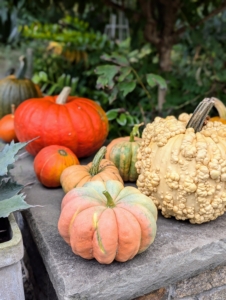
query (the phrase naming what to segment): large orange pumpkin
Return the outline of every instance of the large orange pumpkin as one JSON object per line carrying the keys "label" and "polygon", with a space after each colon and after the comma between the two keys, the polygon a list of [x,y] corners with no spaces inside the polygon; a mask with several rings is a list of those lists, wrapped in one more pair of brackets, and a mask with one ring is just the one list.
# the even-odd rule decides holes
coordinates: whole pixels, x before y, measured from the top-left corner
{"label": "large orange pumpkin", "polygon": [[70,92],[71,88],[64,88],[62,92],[59,96],[47,96],[40,99],[30,99],[20,104],[15,113],[15,129],[17,137],[21,142],[30,140],[39,136],[39,138],[30,143],[26,148],[29,153],[35,156],[43,147],[51,145],[62,145],[69,148],[75,153],[77,157],[85,157],[90,155],[99,149],[106,139],[108,132],[108,119],[103,109],[95,102],[89,99],[72,96],[68,96]]}
{"label": "large orange pumpkin", "polygon": [[118,181],[111,180],[106,182],[94,181],[86,183],[84,187],[75,188],[66,194],[62,201],[61,212],[58,224],[58,229],[60,234],[63,238],[71,247],[74,253],[86,259],[90,259],[95,258],[99,263],[106,264],[110,264],[114,259],[120,262],[124,262],[133,258],[135,255],[144,251],[153,243],[156,233],[157,208],[149,197],[142,194],[134,187],[129,186],[125,187]]}
{"label": "large orange pumpkin", "polygon": [[44,147],[36,156],[34,160],[34,170],[38,179],[44,186],[49,187],[57,187],[61,186],[60,181],[60,176],[64,169],[70,166],[79,164],[79,161],[74,153],[68,148],[63,146],[55,145],[49,145],[51,146]]}

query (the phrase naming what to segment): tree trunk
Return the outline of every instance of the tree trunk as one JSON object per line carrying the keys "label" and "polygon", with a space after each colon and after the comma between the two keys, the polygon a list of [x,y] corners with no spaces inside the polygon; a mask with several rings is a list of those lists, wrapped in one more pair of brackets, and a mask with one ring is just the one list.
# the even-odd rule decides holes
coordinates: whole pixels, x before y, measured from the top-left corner
{"label": "tree trunk", "polygon": [[162,71],[166,71],[167,72],[171,71],[172,64],[171,57],[172,45],[161,45],[159,48],[159,64]]}

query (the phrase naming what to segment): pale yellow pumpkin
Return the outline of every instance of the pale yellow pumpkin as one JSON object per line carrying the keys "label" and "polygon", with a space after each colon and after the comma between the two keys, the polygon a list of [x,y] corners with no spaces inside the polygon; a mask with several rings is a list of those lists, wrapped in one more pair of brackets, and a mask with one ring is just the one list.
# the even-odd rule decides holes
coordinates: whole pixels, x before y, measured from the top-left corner
{"label": "pale yellow pumpkin", "polygon": [[206,117],[214,104],[214,98],[203,100],[192,116],[187,125],[186,118],[181,121],[172,116],[170,116],[164,119],[159,117],[155,118],[154,122],[147,125],[142,134],[142,142],[138,152],[136,166],[139,176],[137,182],[138,189],[144,194],[150,197],[166,218],[173,217],[179,220],[184,220],[188,219],[191,223],[201,223],[213,220],[224,213],[226,209],[226,125],[219,122],[214,122],[206,121]]}

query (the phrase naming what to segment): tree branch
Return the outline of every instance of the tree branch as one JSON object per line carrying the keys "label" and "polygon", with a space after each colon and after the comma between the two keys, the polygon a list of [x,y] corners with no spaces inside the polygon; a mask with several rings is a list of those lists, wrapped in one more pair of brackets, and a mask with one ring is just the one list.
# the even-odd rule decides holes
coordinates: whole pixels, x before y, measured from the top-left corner
{"label": "tree branch", "polygon": [[147,41],[148,41],[154,44],[154,45],[158,45],[160,41],[160,39],[156,21],[153,17],[153,13],[151,3],[151,1],[147,0],[137,0],[139,1],[142,12],[142,14],[146,20],[144,31],[144,35]]}
{"label": "tree branch", "polygon": [[[225,9],[226,9],[226,0],[225,0],[223,4],[219,7],[214,10],[208,15],[198,22],[190,26],[191,29],[195,29],[196,27],[201,25],[205,22],[219,13]],[[187,26],[184,26],[182,27],[176,31],[175,30],[174,36],[175,38],[179,36],[179,35],[183,33],[187,30]]]}

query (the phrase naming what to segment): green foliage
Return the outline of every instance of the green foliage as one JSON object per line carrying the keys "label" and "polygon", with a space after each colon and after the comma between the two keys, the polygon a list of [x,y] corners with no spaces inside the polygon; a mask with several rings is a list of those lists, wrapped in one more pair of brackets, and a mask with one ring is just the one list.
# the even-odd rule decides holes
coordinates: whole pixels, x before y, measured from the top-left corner
{"label": "green foliage", "polygon": [[26,209],[32,207],[24,201],[25,195],[18,193],[22,190],[23,186],[18,184],[14,181],[10,175],[10,169],[12,165],[17,159],[16,155],[18,151],[24,147],[28,143],[16,143],[16,145],[13,141],[9,144],[6,144],[0,153],[0,192],[1,190],[0,197],[0,218],[4,217],[8,217],[9,214],[16,211]]}
{"label": "green foliage", "polygon": [[[142,116],[142,112],[137,110],[137,99],[148,102],[149,107],[153,108],[155,105],[153,97],[151,96],[152,92],[152,88],[158,86],[163,89],[167,88],[166,81],[161,76],[152,73],[148,74],[144,74],[142,68],[145,59],[151,52],[150,45],[144,45],[141,49],[131,50],[130,47],[130,38],[122,43],[118,43],[118,49],[110,54],[105,54],[101,56],[102,60],[112,63],[101,65],[96,67],[95,72],[98,76],[96,84],[98,89],[104,89],[109,95],[109,104],[113,104],[113,102],[119,103],[123,103],[124,110],[118,108],[112,109],[108,112],[108,118],[114,126],[120,133],[120,129],[117,124],[123,127],[127,126],[125,131],[128,133],[127,128],[141,121],[144,121],[144,116]],[[127,110],[129,101],[131,104],[131,110]],[[142,104],[140,103],[141,110],[142,110]]]}

